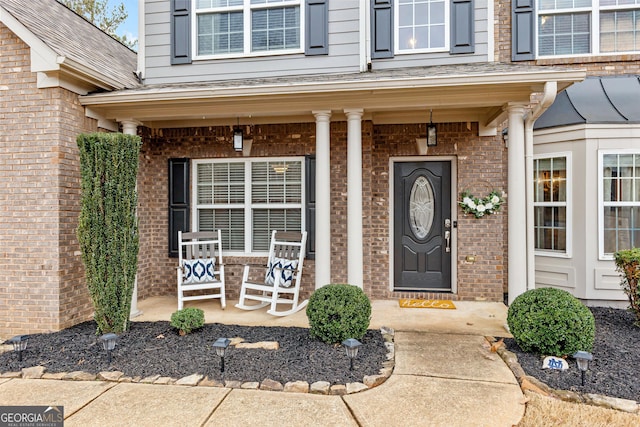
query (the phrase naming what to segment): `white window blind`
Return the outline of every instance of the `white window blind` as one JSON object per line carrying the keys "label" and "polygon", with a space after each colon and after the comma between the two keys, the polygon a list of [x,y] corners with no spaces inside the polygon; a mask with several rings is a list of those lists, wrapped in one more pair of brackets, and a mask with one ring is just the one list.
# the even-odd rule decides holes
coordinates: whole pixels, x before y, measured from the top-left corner
{"label": "white window blind", "polygon": [[297,158],[285,159],[246,159],[241,161],[207,160],[196,160],[194,171],[196,214],[194,229],[205,231],[222,230],[223,246],[226,251],[241,253],[268,252],[272,230],[289,231],[301,231],[303,227],[303,205],[304,201],[303,186],[303,159]]}
{"label": "white window blind", "polygon": [[301,18],[302,0],[195,0],[197,56],[201,57],[214,56],[230,56],[255,52],[284,51],[299,51],[301,47]]}

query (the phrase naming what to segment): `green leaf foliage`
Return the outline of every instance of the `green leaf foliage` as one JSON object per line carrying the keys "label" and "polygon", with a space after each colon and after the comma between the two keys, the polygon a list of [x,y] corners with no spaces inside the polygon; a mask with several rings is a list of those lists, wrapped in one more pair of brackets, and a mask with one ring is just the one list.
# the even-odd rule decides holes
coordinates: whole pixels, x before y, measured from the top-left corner
{"label": "green leaf foliage", "polygon": [[179,330],[183,334],[188,334],[197,329],[201,328],[204,324],[204,314],[203,310],[196,308],[184,308],[177,311],[172,314],[170,321],[171,326]]}
{"label": "green leaf foliage", "polygon": [[79,135],[77,141],[80,152],[81,184],[81,209],[77,233],[85,269],[87,284],[95,311],[94,318],[97,324],[97,334],[112,332],[120,333],[128,329],[131,301],[137,269],[137,259],[139,247],[138,223],[136,215],[137,198],[136,183],[138,168],[138,159],[141,143],[139,136],[116,133],[93,133]]}
{"label": "green leaf foliage", "polygon": [[621,286],[628,298],[630,304],[629,309],[633,311],[636,317],[636,325],[640,325],[640,290],[639,286],[640,276],[640,248],[633,248],[631,249],[618,251],[614,255],[615,262],[617,271],[622,274]]}
{"label": "green leaf foliage", "polygon": [[567,355],[571,355],[577,351],[591,351],[595,338],[595,319],[590,310],[581,302],[567,291],[554,288],[540,288],[527,291],[516,298],[508,308],[507,321],[510,331],[518,345],[523,351],[561,357]]}
{"label": "green leaf foliage", "polygon": [[310,326],[310,335],[330,344],[339,343],[348,338],[361,339],[367,331],[371,316],[371,304],[369,299],[363,291],[358,287],[346,284],[330,284],[316,290],[310,298],[306,311]]}

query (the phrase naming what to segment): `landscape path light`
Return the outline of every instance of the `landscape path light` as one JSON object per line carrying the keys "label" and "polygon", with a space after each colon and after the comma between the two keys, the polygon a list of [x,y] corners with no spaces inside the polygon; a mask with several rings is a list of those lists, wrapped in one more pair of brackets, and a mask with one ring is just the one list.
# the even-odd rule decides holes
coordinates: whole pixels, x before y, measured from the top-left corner
{"label": "landscape path light", "polygon": [[230,339],[226,338],[218,338],[213,345],[217,355],[221,358],[220,372],[224,373],[224,364],[226,351],[230,343]]}
{"label": "landscape path light", "polygon": [[108,363],[111,364],[112,358],[112,352],[116,345],[116,341],[118,337],[115,333],[108,333],[101,336],[100,339],[103,345],[103,349],[107,352],[108,358]]}
{"label": "landscape path light", "polygon": [[350,361],[350,370],[353,370],[353,361],[357,356],[359,347],[362,345],[357,339],[352,338],[348,338],[342,343],[345,347],[346,353]]}
{"label": "landscape path light", "polygon": [[588,369],[590,361],[594,360],[593,359],[593,355],[591,353],[584,351],[578,351],[572,355],[576,359],[578,367],[581,371],[581,383],[583,387],[585,384],[585,374]]}
{"label": "landscape path light", "polygon": [[4,342],[7,344],[12,344],[14,352],[18,352],[18,359],[21,363],[22,359],[22,354],[25,349],[26,351],[29,335],[17,335]]}

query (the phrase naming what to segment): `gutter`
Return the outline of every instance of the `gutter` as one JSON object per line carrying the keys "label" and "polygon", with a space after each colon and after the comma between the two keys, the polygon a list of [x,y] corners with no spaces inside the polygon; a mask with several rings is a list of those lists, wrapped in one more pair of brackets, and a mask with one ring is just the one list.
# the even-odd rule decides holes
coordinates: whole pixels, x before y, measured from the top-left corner
{"label": "gutter", "polygon": [[473,75],[446,75],[409,77],[401,78],[395,77],[372,78],[370,73],[358,74],[367,77],[341,80],[342,81],[330,80],[322,82],[312,81],[272,83],[253,85],[240,84],[232,85],[185,87],[167,86],[153,87],[106,93],[93,94],[81,97],[81,105],[101,105],[155,101],[167,101],[221,98],[236,98],[249,96],[336,93],[363,90],[393,90],[441,87],[464,87],[476,85],[510,85],[544,83],[554,79],[571,83],[582,80],[585,76],[583,71],[560,72],[546,71],[531,73],[489,73]]}
{"label": "gutter", "polygon": [[535,122],[553,103],[557,94],[557,81],[549,81],[544,84],[543,98],[540,103],[525,115],[525,166],[526,186],[525,190],[526,210],[526,242],[527,290],[534,289],[535,287],[534,221],[534,203],[532,179],[533,173],[533,126]]}

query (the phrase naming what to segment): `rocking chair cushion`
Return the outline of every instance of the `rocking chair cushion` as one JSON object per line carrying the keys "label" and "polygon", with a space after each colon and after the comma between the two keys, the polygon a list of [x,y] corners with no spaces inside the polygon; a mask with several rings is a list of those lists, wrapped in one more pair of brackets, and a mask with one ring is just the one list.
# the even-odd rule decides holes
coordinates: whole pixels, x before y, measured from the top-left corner
{"label": "rocking chair cushion", "polygon": [[184,284],[202,283],[209,282],[215,280],[214,272],[215,268],[215,259],[195,259],[193,260],[184,260],[183,262]]}
{"label": "rocking chair cushion", "polygon": [[277,275],[280,275],[278,284],[282,287],[291,287],[293,283],[293,277],[298,265],[298,261],[280,258],[274,258],[272,262],[269,263],[265,279],[265,283],[271,286],[275,284]]}

